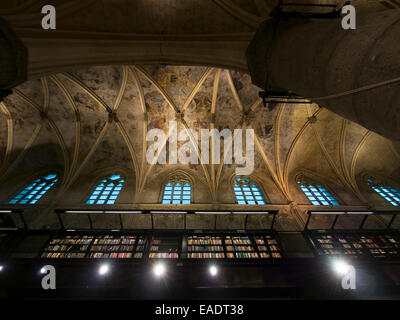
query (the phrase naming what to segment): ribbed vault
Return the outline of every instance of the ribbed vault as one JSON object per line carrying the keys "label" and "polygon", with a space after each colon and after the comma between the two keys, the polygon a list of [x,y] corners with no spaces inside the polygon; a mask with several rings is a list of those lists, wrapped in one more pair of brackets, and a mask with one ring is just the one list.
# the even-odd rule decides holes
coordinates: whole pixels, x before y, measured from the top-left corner
{"label": "ribbed vault", "polygon": [[[202,163],[191,165],[149,165],[144,157],[148,146],[145,137],[149,129],[158,128],[168,133],[168,121],[178,120],[180,130],[190,129],[225,128],[255,129],[255,167],[253,175],[260,183],[270,207],[274,205],[293,217],[301,220],[302,205],[307,206],[308,202],[301,193],[295,181],[297,174],[306,175],[331,187],[343,205],[356,206],[371,205],[371,197],[365,190],[361,176],[366,173],[379,175],[397,183],[400,179],[400,148],[388,140],[315,105],[277,104],[272,110],[264,107],[258,96],[258,89],[252,85],[248,75],[240,72],[209,67],[128,65],[89,68],[70,73],[62,73],[27,82],[14,90],[14,94],[6,98],[0,105],[1,196],[4,203],[22,185],[38,173],[57,169],[61,176],[61,185],[43,202],[58,206],[82,207],[95,182],[104,175],[117,171],[127,176],[127,187],[117,204],[134,207],[159,204],[162,183],[170,173],[183,171],[194,180],[194,206],[216,207],[235,203],[231,183],[236,165],[214,165]],[[385,206],[384,201],[376,204]]]}

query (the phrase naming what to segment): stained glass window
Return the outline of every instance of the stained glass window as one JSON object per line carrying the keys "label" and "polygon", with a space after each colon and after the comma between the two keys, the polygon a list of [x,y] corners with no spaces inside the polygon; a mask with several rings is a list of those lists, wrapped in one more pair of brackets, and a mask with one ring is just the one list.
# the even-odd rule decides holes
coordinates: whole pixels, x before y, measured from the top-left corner
{"label": "stained glass window", "polygon": [[265,205],[266,203],[263,197],[259,187],[249,178],[245,177],[239,177],[235,179],[234,190],[238,204],[259,205]]}
{"label": "stained glass window", "polygon": [[58,174],[49,174],[44,177],[35,180],[27,186],[16,196],[8,203],[12,204],[34,204],[58,181]]}
{"label": "stained glass window", "polygon": [[114,204],[116,201],[125,181],[120,175],[113,175],[109,177],[100,181],[100,182],[94,190],[91,195],[86,204]]}
{"label": "stained glass window", "polygon": [[307,197],[312,203],[314,205],[333,206],[340,205],[339,203],[324,186],[322,186],[319,184],[315,183],[313,184],[303,179],[297,181],[300,186],[300,187],[304,193]]}
{"label": "stained glass window", "polygon": [[376,179],[370,177],[367,181],[368,185],[376,192],[394,206],[399,206],[400,204],[400,192],[396,189],[393,187],[381,182]]}
{"label": "stained glass window", "polygon": [[169,182],[165,185],[163,195],[162,204],[191,204],[191,187],[190,180],[186,178],[179,176],[175,176],[170,178]]}

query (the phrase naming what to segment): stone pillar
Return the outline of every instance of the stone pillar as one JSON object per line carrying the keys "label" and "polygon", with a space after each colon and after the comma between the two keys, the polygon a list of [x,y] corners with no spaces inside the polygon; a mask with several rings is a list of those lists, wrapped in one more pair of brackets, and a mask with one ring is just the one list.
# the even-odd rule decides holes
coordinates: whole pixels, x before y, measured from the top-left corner
{"label": "stone pillar", "polygon": [[5,20],[0,17],[0,94],[5,95],[10,89],[27,80],[27,65],[28,61],[27,56],[28,56],[26,47],[24,45]]}
{"label": "stone pillar", "polygon": [[400,141],[400,81],[352,94],[326,99],[316,99],[379,83],[400,77],[400,10],[387,10],[357,16],[357,30],[344,30],[341,25],[341,18],[323,19],[288,18],[275,18],[265,21],[258,30],[247,51],[247,60],[253,83],[269,92],[291,92],[308,99],[340,115],[390,139]]}

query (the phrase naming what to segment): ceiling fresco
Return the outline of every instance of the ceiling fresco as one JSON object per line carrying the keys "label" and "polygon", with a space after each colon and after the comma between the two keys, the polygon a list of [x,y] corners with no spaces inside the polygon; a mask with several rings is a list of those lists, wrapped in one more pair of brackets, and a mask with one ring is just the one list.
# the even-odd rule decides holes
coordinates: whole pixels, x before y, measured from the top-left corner
{"label": "ceiling fresco", "polygon": [[80,177],[116,167],[123,168],[134,177],[136,195],[153,188],[154,182],[167,172],[179,169],[186,170],[210,192],[199,202],[216,201],[222,196],[226,183],[234,173],[235,164],[229,165],[193,164],[184,166],[180,164],[148,164],[145,157],[148,146],[146,135],[150,129],[157,128],[167,133],[169,121],[178,120],[179,130],[192,129],[197,130],[215,128],[220,129],[252,128],[255,132],[255,166],[254,175],[265,184],[273,184],[280,196],[271,201],[287,203],[294,200],[293,178],[299,171],[308,172],[339,184],[363,200],[356,177],[363,172],[376,172],[400,181],[400,148],[390,141],[315,105],[280,103],[271,108],[265,108],[258,96],[259,89],[252,85],[249,75],[235,71],[205,67],[154,65],[149,66],[129,65],[117,66],[91,67],[74,72],[58,74],[29,81],[15,89],[13,94],[0,103],[0,178],[4,183],[14,177],[47,168],[58,168],[63,172],[61,193],[67,191]]}

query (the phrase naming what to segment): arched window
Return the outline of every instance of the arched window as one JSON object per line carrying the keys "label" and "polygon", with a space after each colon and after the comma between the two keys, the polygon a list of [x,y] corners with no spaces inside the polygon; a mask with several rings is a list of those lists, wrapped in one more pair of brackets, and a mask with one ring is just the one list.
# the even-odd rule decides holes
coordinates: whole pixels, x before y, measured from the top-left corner
{"label": "arched window", "polygon": [[234,190],[238,204],[261,205],[265,205],[266,203],[263,197],[259,188],[250,178],[244,177],[239,177],[235,179]]}
{"label": "arched window", "polygon": [[175,176],[170,178],[168,183],[165,186],[163,195],[162,204],[191,204],[191,185],[189,179],[181,176]]}
{"label": "arched window", "polygon": [[399,206],[400,204],[400,193],[397,189],[379,181],[376,179],[372,178],[368,178],[367,181],[368,185],[376,192],[381,196],[391,203],[394,206]]}
{"label": "arched window", "polygon": [[114,204],[122,188],[125,181],[120,175],[113,175],[109,177],[100,181],[99,185],[95,188],[87,202],[87,204]]}
{"label": "arched window", "polygon": [[27,186],[16,196],[8,203],[12,204],[34,204],[54,185],[58,180],[58,174],[48,174],[47,176],[37,179]]}
{"label": "arched window", "polygon": [[339,203],[324,186],[319,185],[321,184],[311,183],[309,182],[304,179],[300,179],[297,181],[304,193],[307,197],[312,203],[314,205],[333,206],[340,205]]}

